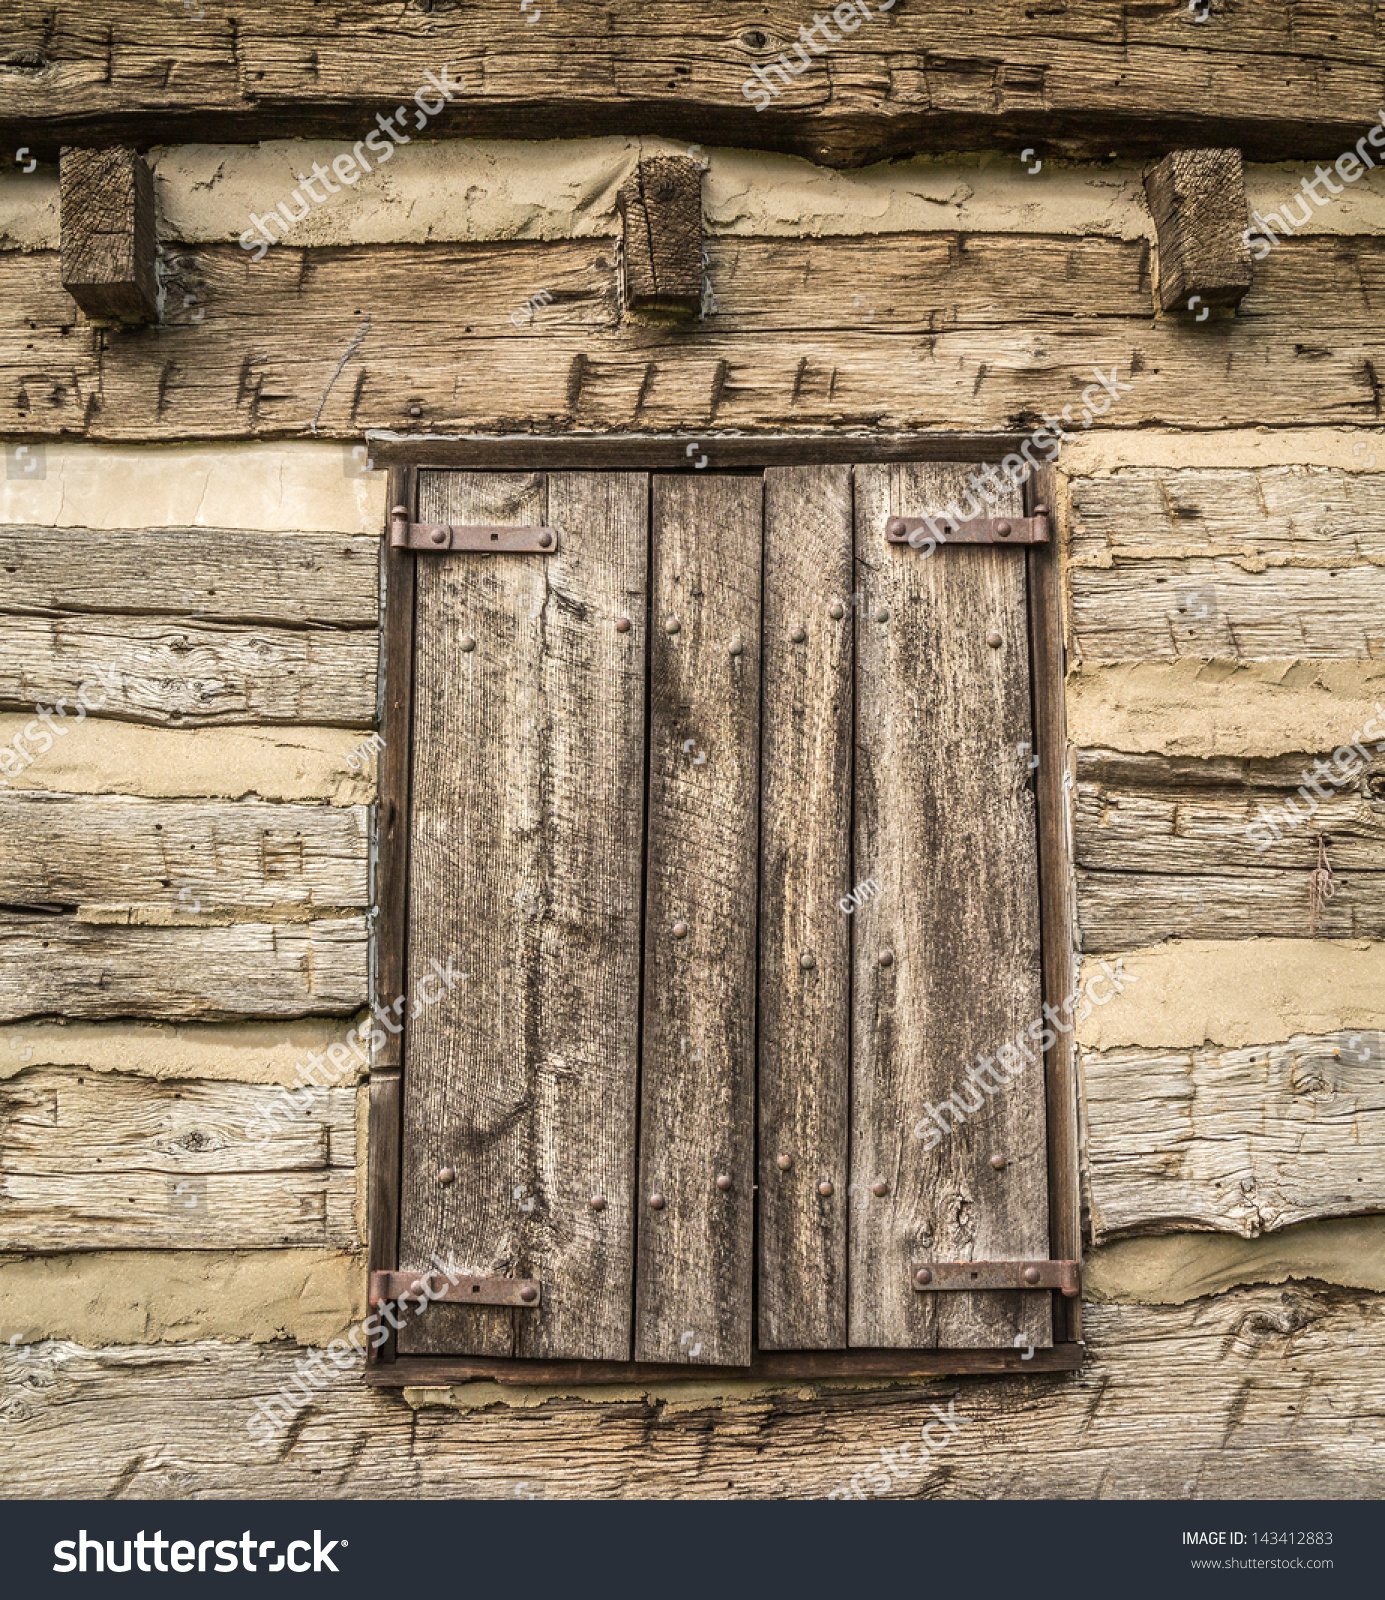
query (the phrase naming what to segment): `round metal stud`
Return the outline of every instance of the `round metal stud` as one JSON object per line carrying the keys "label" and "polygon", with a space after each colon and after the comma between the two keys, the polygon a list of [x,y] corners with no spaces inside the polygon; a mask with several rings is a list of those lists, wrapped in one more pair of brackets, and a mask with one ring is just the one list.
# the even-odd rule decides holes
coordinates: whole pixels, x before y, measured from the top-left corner
{"label": "round metal stud", "polygon": [[845,608],[841,602],[834,602],[829,609],[829,616],[834,620],[841,620],[845,614]]}
{"label": "round metal stud", "polygon": [[788,1154],[780,1154],[777,1159],[777,1165],[782,1170],[789,1170],[793,1164],[793,1157]]}
{"label": "round metal stud", "polygon": [[553,537],[552,533],[547,531],[539,535],[538,541],[540,548],[547,549],[551,547],[553,543]]}
{"label": "round metal stud", "polygon": [[605,1209],[607,1203],[605,1197],[601,1195],[596,1195],[591,1197],[589,1204],[592,1210],[596,1211],[600,1211]]}
{"label": "round metal stud", "polygon": [[999,648],[1003,642],[1002,636],[999,632],[993,631],[988,633],[986,641],[988,645],[993,648]]}
{"label": "round metal stud", "polygon": [[1013,531],[1011,522],[1007,520],[999,520],[994,525],[994,529],[997,537],[1008,537]]}
{"label": "round metal stud", "polygon": [[688,925],[684,922],[676,922],[671,929],[672,933],[675,938],[680,939],[685,938],[689,932]]}
{"label": "round metal stud", "polygon": [[873,613],[875,620],[879,623],[884,623],[888,622],[890,614],[888,609],[882,608]]}
{"label": "round metal stud", "polygon": [[665,1196],[657,1192],[650,1195],[649,1202],[650,1209],[657,1211],[664,1209],[666,1204]]}
{"label": "round metal stud", "polygon": [[995,1154],[989,1158],[989,1163],[992,1168],[996,1170],[1002,1170],[1006,1165],[1006,1159],[1003,1155]]}
{"label": "round metal stud", "polygon": [[723,1173],[718,1175],[715,1181],[717,1188],[722,1191],[728,1191],[732,1186],[732,1178],[727,1174]]}
{"label": "round metal stud", "polygon": [[888,949],[884,949],[879,952],[878,958],[878,965],[882,967],[890,967],[894,961],[894,955],[892,951]]}
{"label": "round metal stud", "polygon": [[902,518],[892,517],[887,520],[886,531],[887,537],[894,539],[902,539],[905,534],[905,524]]}
{"label": "round metal stud", "polygon": [[681,632],[681,622],[675,617],[668,617],[665,622],[665,631],[671,635],[675,635]]}
{"label": "round metal stud", "polygon": [[871,1186],[871,1193],[877,1197],[884,1197],[888,1192],[888,1185],[882,1181],[878,1181]]}
{"label": "round metal stud", "polygon": [[816,964],[815,959],[812,953],[806,952],[800,956],[799,961],[800,968],[807,970],[814,969]]}
{"label": "round metal stud", "polygon": [[444,1184],[449,1184],[453,1182],[456,1175],[454,1169],[448,1166],[444,1166],[438,1172],[438,1181]]}
{"label": "round metal stud", "polygon": [[805,629],[800,627],[793,630],[791,634],[792,643],[800,644],[806,642],[807,634]]}
{"label": "round metal stud", "polygon": [[531,1304],[538,1299],[538,1289],[531,1285],[527,1285],[519,1291],[519,1297],[521,1301],[527,1304]]}
{"label": "round metal stud", "polygon": [[474,637],[469,635],[464,635],[459,642],[460,649],[465,653],[469,653],[475,650],[476,646],[476,641]]}
{"label": "round metal stud", "polygon": [[834,1185],[828,1180],[823,1180],[817,1186],[819,1195],[825,1197],[830,1197],[834,1192]]}
{"label": "round metal stud", "polygon": [[1037,1285],[1040,1281],[1041,1275],[1040,1271],[1035,1267],[1032,1266],[1025,1269],[1022,1275],[1025,1283],[1031,1286]]}
{"label": "round metal stud", "polygon": [[618,633],[628,633],[631,628],[631,623],[628,617],[620,616],[615,621],[615,628]]}
{"label": "round metal stud", "polygon": [[446,543],[449,535],[445,529],[440,528],[433,531],[430,535],[430,541],[436,545],[442,545]]}
{"label": "round metal stud", "polygon": [[924,1287],[931,1283],[933,1276],[931,1270],[925,1267],[921,1267],[914,1273],[913,1278],[914,1284],[919,1287]]}
{"label": "round metal stud", "polygon": [[743,653],[744,647],[743,642],[738,638],[732,641],[729,648],[729,652],[732,657],[738,657]]}
{"label": "round metal stud", "polygon": [[408,414],[412,417],[417,418],[422,416],[422,407],[415,405],[408,407]]}

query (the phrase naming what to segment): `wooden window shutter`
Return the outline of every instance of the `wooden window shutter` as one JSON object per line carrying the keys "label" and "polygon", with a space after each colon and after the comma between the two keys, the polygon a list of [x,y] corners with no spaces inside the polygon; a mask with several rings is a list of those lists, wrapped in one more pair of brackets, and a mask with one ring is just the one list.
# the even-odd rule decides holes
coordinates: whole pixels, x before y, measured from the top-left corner
{"label": "wooden window shutter", "polygon": [[[975,1349],[1052,1344],[1050,1295],[1026,1290],[918,1292],[915,1264],[1049,1258],[1044,1074],[1031,1034],[1042,998],[1026,555],[995,544],[946,543],[932,555],[886,543],[885,522],[966,499],[966,467],[897,462],[687,473],[420,471],[420,521],[559,529],[551,554],[421,553],[416,566],[407,982],[448,961],[467,978],[406,1024],[398,1267],[419,1273],[436,1257],[471,1273],[540,1282],[534,1306],[440,1303],[404,1324],[398,1353],[746,1367],[762,1352],[846,1352]],[[1012,1044],[1029,1066],[997,1089],[966,1070]]]}

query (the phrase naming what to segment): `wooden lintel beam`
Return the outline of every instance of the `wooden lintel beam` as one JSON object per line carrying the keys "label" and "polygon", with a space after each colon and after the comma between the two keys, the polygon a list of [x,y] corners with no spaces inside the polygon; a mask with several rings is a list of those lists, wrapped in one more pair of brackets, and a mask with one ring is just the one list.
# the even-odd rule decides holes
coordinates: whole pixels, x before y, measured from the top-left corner
{"label": "wooden lintel beam", "polygon": [[60,176],[62,283],[89,318],[138,323],[157,318],[156,232],[152,175],[143,157],[126,146],[97,149],[67,147],[61,153]]}
{"label": "wooden lintel beam", "polygon": [[1172,152],[1147,172],[1144,185],[1156,228],[1158,248],[1158,297],[1161,310],[1201,310],[1196,306],[1236,306],[1251,286],[1253,272],[1250,249],[1243,236],[1248,225],[1241,152],[1237,149],[1185,149]]}
{"label": "wooden lintel beam", "polygon": [[685,156],[659,156],[642,159],[617,194],[623,228],[622,269],[625,307],[631,311],[689,318],[700,315],[703,277],[702,261],[701,162]]}

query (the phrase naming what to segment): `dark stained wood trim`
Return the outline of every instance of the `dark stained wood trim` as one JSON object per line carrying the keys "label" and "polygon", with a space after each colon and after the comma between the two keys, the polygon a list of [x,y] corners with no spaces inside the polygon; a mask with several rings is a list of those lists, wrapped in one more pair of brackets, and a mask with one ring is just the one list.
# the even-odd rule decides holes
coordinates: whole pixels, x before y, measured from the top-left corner
{"label": "dark stained wood trim", "polygon": [[384,1386],[438,1386],[479,1380],[527,1386],[745,1380],[810,1380],[832,1378],[873,1378],[1074,1371],[1081,1366],[1086,1348],[1074,1342],[1035,1350],[1027,1360],[1023,1351],[1011,1348],[942,1351],[858,1350],[803,1352],[755,1352],[748,1367],[714,1367],[632,1362],[544,1362],[497,1359],[406,1357],[366,1372],[366,1382]]}
{"label": "dark stained wood trim", "polygon": [[716,464],[707,470],[739,470],[769,466],[843,464],[888,461],[993,461],[1020,448],[1024,435],[931,432],[911,434],[866,434],[846,432],[792,434],[714,433],[567,435],[412,435],[385,430],[367,430],[372,459],[386,463],[407,463],[416,467],[512,470],[633,469],[640,470],[693,469],[686,447],[696,437]]}
{"label": "dark stained wood trim", "polygon": [[[1039,758],[1036,780],[1043,990],[1047,1004],[1058,1006],[1073,987],[1075,909],[1073,903],[1073,871],[1063,778],[1067,769],[1062,621],[1061,543],[1057,520],[1057,474],[1050,465],[1040,469],[1027,487],[1026,510],[1044,504],[1050,512],[1051,543],[1028,548],[1031,669],[1036,750]],[[1054,1259],[1081,1259],[1078,1163],[1079,1151],[1073,1034],[1061,1034],[1046,1058],[1045,1072],[1050,1244]],[[1054,1295],[1054,1339],[1081,1339],[1081,1301]]]}

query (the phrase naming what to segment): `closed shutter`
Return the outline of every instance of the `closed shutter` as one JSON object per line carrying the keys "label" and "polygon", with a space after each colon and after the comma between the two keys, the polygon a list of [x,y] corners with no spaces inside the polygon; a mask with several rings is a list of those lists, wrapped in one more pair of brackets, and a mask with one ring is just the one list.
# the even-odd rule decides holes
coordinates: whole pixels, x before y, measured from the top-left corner
{"label": "closed shutter", "polygon": [[468,976],[405,1027],[399,1268],[421,1273],[435,1257],[476,1275],[539,1280],[534,1306],[437,1304],[399,1333],[399,1353],[748,1366],[755,1352],[1043,1347],[1053,1342],[1049,1295],[1024,1291],[918,1292],[916,1262],[1023,1261],[1049,1256],[1043,1069],[984,1090],[966,1068],[1025,1038],[1042,1005],[1027,602],[1024,551],[950,542],[931,556],[886,542],[887,518],[939,510],[964,490],[964,467],[914,464],[772,468],[760,473],[418,473],[420,521],[557,528],[554,552],[419,554],[416,580],[407,960],[410,986],[436,962]]}

